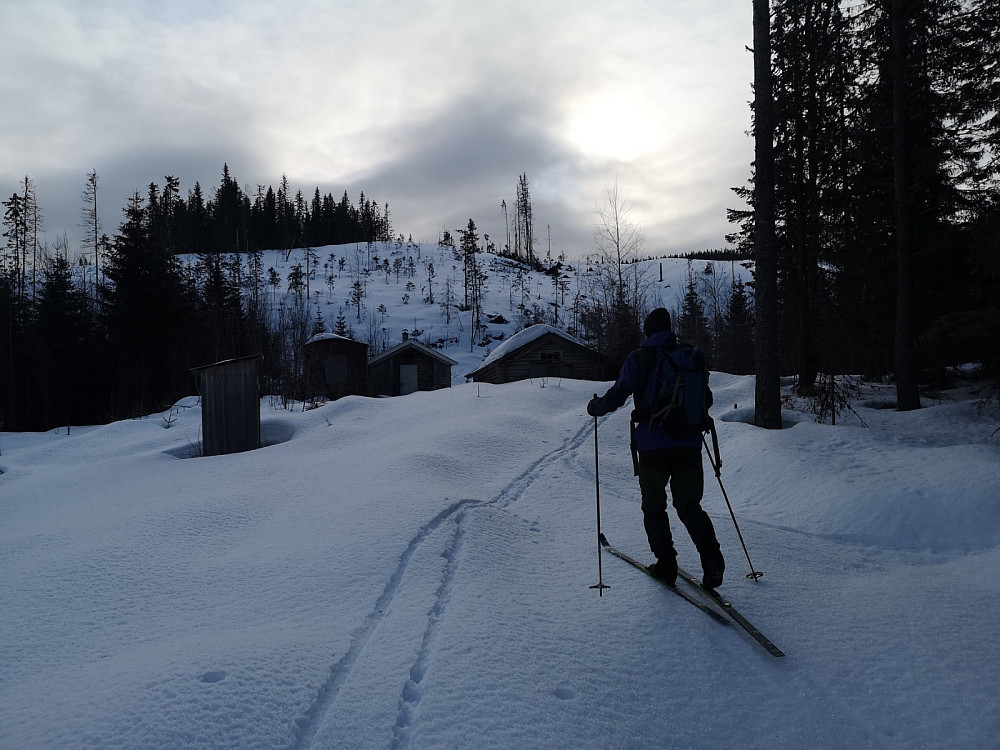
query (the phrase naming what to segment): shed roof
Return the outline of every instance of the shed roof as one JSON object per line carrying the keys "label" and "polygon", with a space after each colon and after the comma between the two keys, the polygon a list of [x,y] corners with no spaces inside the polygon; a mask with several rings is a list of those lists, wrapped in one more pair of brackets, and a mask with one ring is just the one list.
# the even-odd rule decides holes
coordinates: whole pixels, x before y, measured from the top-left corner
{"label": "shed roof", "polygon": [[369,361],[369,365],[375,364],[384,360],[392,358],[408,348],[412,348],[448,366],[456,366],[458,362],[425,345],[411,339],[409,339],[392,347],[373,357]]}
{"label": "shed roof", "polygon": [[251,360],[263,360],[263,354],[256,354],[233,358],[205,365],[189,368],[189,371],[194,373],[213,368],[227,366],[238,363]]}

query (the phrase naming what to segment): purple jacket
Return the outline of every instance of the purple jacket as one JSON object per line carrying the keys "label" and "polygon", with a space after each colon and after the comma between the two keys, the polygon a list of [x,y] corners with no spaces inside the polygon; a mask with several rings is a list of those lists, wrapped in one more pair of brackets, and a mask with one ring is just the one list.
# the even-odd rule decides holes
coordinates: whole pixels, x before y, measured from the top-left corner
{"label": "purple jacket", "polygon": [[[639,349],[632,352],[625,359],[616,383],[603,396],[592,401],[588,411],[593,415],[600,416],[616,410],[622,406],[631,394],[635,406],[642,405],[643,396],[642,392],[650,373],[649,369],[652,358],[644,349],[654,350],[661,346],[671,350],[677,347],[676,334],[672,331],[661,331],[654,334],[642,342]],[[683,438],[675,438],[665,431],[647,422],[638,422],[635,426],[635,448],[639,451],[655,450],[659,448],[689,446],[698,448],[701,444],[701,435]]]}

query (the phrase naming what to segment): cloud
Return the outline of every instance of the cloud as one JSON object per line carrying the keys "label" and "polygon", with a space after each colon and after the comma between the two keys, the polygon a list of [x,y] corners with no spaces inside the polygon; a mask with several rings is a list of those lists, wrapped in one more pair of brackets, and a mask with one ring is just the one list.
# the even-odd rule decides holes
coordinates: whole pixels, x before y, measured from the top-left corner
{"label": "cloud", "polygon": [[72,242],[85,174],[97,168],[109,213],[101,218],[114,230],[128,194],[170,174],[180,178],[183,191],[199,180],[209,196],[225,163],[243,185],[277,184],[284,172],[296,190],[343,193],[389,203],[397,231],[428,241],[473,219],[495,239],[504,233],[500,200],[513,204],[517,175],[527,173],[535,202],[536,234],[543,238],[551,226],[554,253],[581,254],[590,251],[595,206],[616,178],[632,199],[652,252],[721,245],[730,187],[745,182],[751,154],[747,128],[750,58],[742,47],[750,33],[749,8],[710,8],[695,0],[579,0],[571,4],[519,0],[471,5],[460,0],[311,0],[290,4],[181,0],[157,5],[108,0],[8,0],[0,9],[8,43],[0,48],[0,66],[20,73],[1,80],[0,190],[11,193],[25,173],[33,177],[50,232],[66,227]]}

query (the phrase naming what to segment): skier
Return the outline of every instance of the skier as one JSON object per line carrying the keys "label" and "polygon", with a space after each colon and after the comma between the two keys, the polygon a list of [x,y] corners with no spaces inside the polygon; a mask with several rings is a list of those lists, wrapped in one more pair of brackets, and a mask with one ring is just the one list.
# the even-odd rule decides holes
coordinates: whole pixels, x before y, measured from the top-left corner
{"label": "skier", "polygon": [[[722,584],[725,564],[711,519],[701,506],[704,484],[700,435],[675,437],[648,420],[637,419],[633,410],[631,430],[633,458],[641,492],[643,521],[649,545],[657,561],[648,567],[653,576],[673,586],[677,576],[677,561],[667,511],[666,487],[669,483],[675,509],[696,547],[701,560],[704,586],[712,590]],[[646,338],[626,359],[615,384],[601,397],[596,396],[587,404],[588,415],[599,417],[616,410],[632,395],[635,409],[641,411],[647,382],[651,376],[657,347],[676,350],[678,337],[671,329],[671,317],[665,308],[656,308],[645,318],[643,330]],[[711,406],[711,392],[706,385],[707,404]]]}

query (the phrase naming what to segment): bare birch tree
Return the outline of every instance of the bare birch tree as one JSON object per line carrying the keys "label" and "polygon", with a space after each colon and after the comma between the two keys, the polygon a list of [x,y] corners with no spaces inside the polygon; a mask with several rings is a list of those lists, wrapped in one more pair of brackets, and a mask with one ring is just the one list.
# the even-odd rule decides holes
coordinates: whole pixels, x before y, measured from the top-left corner
{"label": "bare birch tree", "polygon": [[605,202],[597,206],[594,233],[596,255],[591,287],[592,312],[589,327],[596,330],[599,348],[614,361],[620,361],[638,344],[641,316],[646,312],[651,281],[638,263],[645,239],[639,225],[633,218],[631,204],[622,194],[617,181],[607,189]]}

